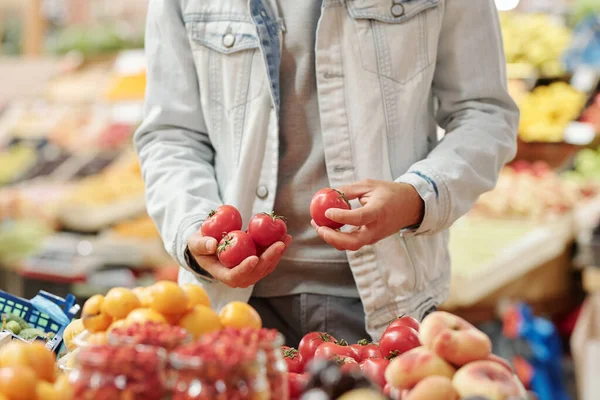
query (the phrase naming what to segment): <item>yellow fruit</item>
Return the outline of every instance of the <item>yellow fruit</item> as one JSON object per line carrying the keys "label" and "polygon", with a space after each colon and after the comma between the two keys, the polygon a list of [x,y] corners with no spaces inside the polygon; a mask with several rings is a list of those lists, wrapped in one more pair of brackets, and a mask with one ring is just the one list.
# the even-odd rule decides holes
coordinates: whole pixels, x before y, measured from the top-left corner
{"label": "yellow fruit", "polygon": [[76,319],[71,322],[65,329],[63,334],[63,338],[65,345],[69,351],[73,351],[77,346],[73,343],[73,338],[75,337],[85,330],[82,319]]}
{"label": "yellow fruit", "polygon": [[147,308],[140,308],[133,311],[128,315],[126,319],[127,323],[138,323],[142,324],[149,321],[157,322],[162,323],[168,323],[164,316],[157,312],[151,309]]}
{"label": "yellow fruit", "polygon": [[239,329],[249,327],[249,328],[260,329],[262,328],[262,321],[260,316],[256,310],[246,303],[237,301],[235,301],[227,304],[220,312],[219,316],[221,324],[225,327],[231,327]]}
{"label": "yellow fruit", "polygon": [[179,326],[187,330],[194,338],[198,338],[204,334],[222,329],[222,327],[218,316],[215,311],[208,307],[203,305],[197,305],[185,314],[179,321]]}
{"label": "yellow fruit", "polygon": [[18,341],[12,341],[0,349],[0,368],[7,367],[17,367],[22,366],[29,367],[36,375],[38,379],[53,383],[55,379],[55,364],[56,360],[54,355],[50,350],[46,349],[45,345],[39,342],[35,342],[30,344]]}
{"label": "yellow fruit", "polygon": [[60,399],[63,400],[71,400],[73,397],[73,390],[71,385],[68,379],[68,375],[62,373],[57,379],[54,385],[55,391],[61,396]]}
{"label": "yellow fruit", "polygon": [[97,332],[87,336],[85,340],[86,344],[93,346],[96,345],[103,345],[107,344],[107,333],[105,332]]}
{"label": "yellow fruit", "polygon": [[133,293],[137,296],[141,303],[142,307],[149,307],[150,301],[149,291],[148,288],[144,287],[137,287],[132,290]]}
{"label": "yellow fruit", "polygon": [[84,327],[91,332],[96,332],[105,331],[109,327],[112,322],[112,318],[108,315],[102,312],[102,307],[104,300],[104,296],[99,294],[91,297],[85,303],[82,310],[82,319]]}
{"label": "yellow fruit", "polygon": [[9,400],[8,397],[7,398],[4,394],[0,393],[0,400]]}
{"label": "yellow fruit", "polygon": [[184,312],[184,314],[180,314],[164,315],[165,318],[170,325],[178,325],[178,324],[181,319],[185,314]]}
{"label": "yellow fruit", "polygon": [[186,295],[188,299],[188,308],[190,309],[197,305],[203,305],[211,307],[211,302],[209,297],[207,293],[201,286],[193,284],[186,284],[182,286],[182,288]]}
{"label": "yellow fruit", "polygon": [[160,281],[149,287],[149,296],[150,300],[149,305],[152,309],[164,315],[172,315],[181,314],[187,311],[188,305],[188,300],[186,295],[182,288],[178,286],[175,282],[167,281]]}
{"label": "yellow fruit", "polygon": [[109,333],[113,330],[119,328],[125,327],[129,325],[129,321],[126,319],[122,319],[124,320],[117,320],[113,322],[107,330],[107,333]]}
{"label": "yellow fruit", "polygon": [[36,393],[37,379],[36,375],[31,368],[24,366],[17,366],[9,368],[0,368],[0,387],[3,393],[8,400],[31,400],[36,399]]}
{"label": "yellow fruit", "polygon": [[141,307],[141,303],[138,297],[131,290],[124,288],[112,288],[106,295],[102,305],[102,312],[116,319],[123,319],[133,310]]}
{"label": "yellow fruit", "polygon": [[54,385],[44,381],[39,381],[36,388],[37,400],[63,400],[60,394],[55,389]]}

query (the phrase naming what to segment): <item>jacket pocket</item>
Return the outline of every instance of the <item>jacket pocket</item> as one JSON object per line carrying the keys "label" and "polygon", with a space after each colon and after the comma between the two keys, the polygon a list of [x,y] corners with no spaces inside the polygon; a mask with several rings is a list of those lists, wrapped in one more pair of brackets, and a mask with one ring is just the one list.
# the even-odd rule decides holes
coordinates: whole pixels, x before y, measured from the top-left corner
{"label": "jacket pocket", "polygon": [[186,23],[198,76],[201,96],[221,106],[227,111],[244,105],[256,98],[260,93],[263,87],[265,71],[259,49],[259,40],[255,25],[249,20],[225,16],[205,14],[203,19],[190,20]]}
{"label": "jacket pocket", "polygon": [[355,30],[363,68],[368,71],[390,79],[396,82],[403,84],[415,78],[429,66],[435,62],[437,50],[437,41],[440,30],[441,22],[440,0],[348,0],[347,4],[349,16],[354,20]]}

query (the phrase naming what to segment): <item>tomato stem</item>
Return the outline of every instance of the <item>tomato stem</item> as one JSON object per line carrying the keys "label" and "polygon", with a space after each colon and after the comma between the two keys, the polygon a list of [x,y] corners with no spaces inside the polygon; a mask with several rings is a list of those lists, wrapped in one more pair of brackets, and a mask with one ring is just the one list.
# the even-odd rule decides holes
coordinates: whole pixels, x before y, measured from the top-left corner
{"label": "tomato stem", "polygon": [[331,189],[333,190],[344,200],[349,207],[350,207],[350,204],[346,197],[344,193],[336,189]]}
{"label": "tomato stem", "polygon": [[212,209],[214,210],[211,210],[208,214],[207,220],[208,219],[212,217],[216,214],[216,210]]}
{"label": "tomato stem", "polygon": [[361,346],[365,346],[371,343],[366,339],[362,339],[358,341],[357,344]]}
{"label": "tomato stem", "polygon": [[283,356],[288,358],[293,359],[297,357],[299,353],[295,348],[290,348],[285,350],[284,349]]}
{"label": "tomato stem", "polygon": [[335,343],[341,346],[347,346],[350,344],[344,339],[342,339],[338,341]]}

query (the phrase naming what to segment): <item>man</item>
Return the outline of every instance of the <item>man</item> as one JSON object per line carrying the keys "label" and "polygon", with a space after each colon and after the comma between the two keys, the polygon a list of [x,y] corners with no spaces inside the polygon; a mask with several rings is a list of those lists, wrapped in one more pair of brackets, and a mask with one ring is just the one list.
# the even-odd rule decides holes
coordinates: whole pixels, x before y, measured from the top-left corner
{"label": "man", "polygon": [[[493,0],[334,0],[305,1],[261,0],[150,0],[147,29],[148,84],[145,121],[134,137],[147,187],[148,211],[158,225],[168,250],[182,266],[180,281],[204,285],[217,309],[231,300],[249,301],[260,313],[266,326],[282,330],[290,344],[296,344],[304,333],[319,329],[353,341],[367,334],[377,338],[391,319],[404,313],[420,318],[445,300],[449,292],[450,264],[447,246],[449,225],[471,208],[478,195],[494,187],[500,168],[514,156],[518,111],[507,92],[504,60],[498,16]],[[232,204],[240,210],[246,224],[254,213],[275,211],[287,217],[291,236],[230,270],[223,267],[214,256],[217,243],[197,232],[208,212],[222,204]],[[309,203],[314,192],[323,187],[340,188],[353,203],[353,211],[331,210],[329,218],[350,226],[340,231],[310,225]],[[438,143],[437,125],[446,130],[445,138]]]}

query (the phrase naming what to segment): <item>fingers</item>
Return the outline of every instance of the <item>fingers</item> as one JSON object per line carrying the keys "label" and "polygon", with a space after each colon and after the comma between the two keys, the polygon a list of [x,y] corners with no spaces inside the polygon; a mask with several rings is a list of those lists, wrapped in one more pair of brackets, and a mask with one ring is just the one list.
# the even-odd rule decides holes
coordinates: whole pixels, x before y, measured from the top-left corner
{"label": "fingers", "polygon": [[214,255],[216,252],[218,243],[214,238],[210,237],[203,237],[199,230],[189,238],[188,243],[188,247],[191,253],[195,256]]}
{"label": "fingers", "polygon": [[364,226],[349,232],[345,232],[337,231],[327,227],[316,227],[317,232],[322,239],[330,245],[338,250],[345,250],[356,251],[363,247],[363,246],[372,244],[376,242],[375,237],[372,230]]}
{"label": "fingers", "polygon": [[346,199],[351,200],[355,199],[371,191],[374,185],[372,180],[363,180],[338,188],[337,190],[343,193]]}
{"label": "fingers", "polygon": [[380,209],[373,205],[368,205],[363,207],[351,210],[335,209],[329,209],[325,212],[325,216],[331,220],[346,225],[361,226],[370,224],[377,221]]}

